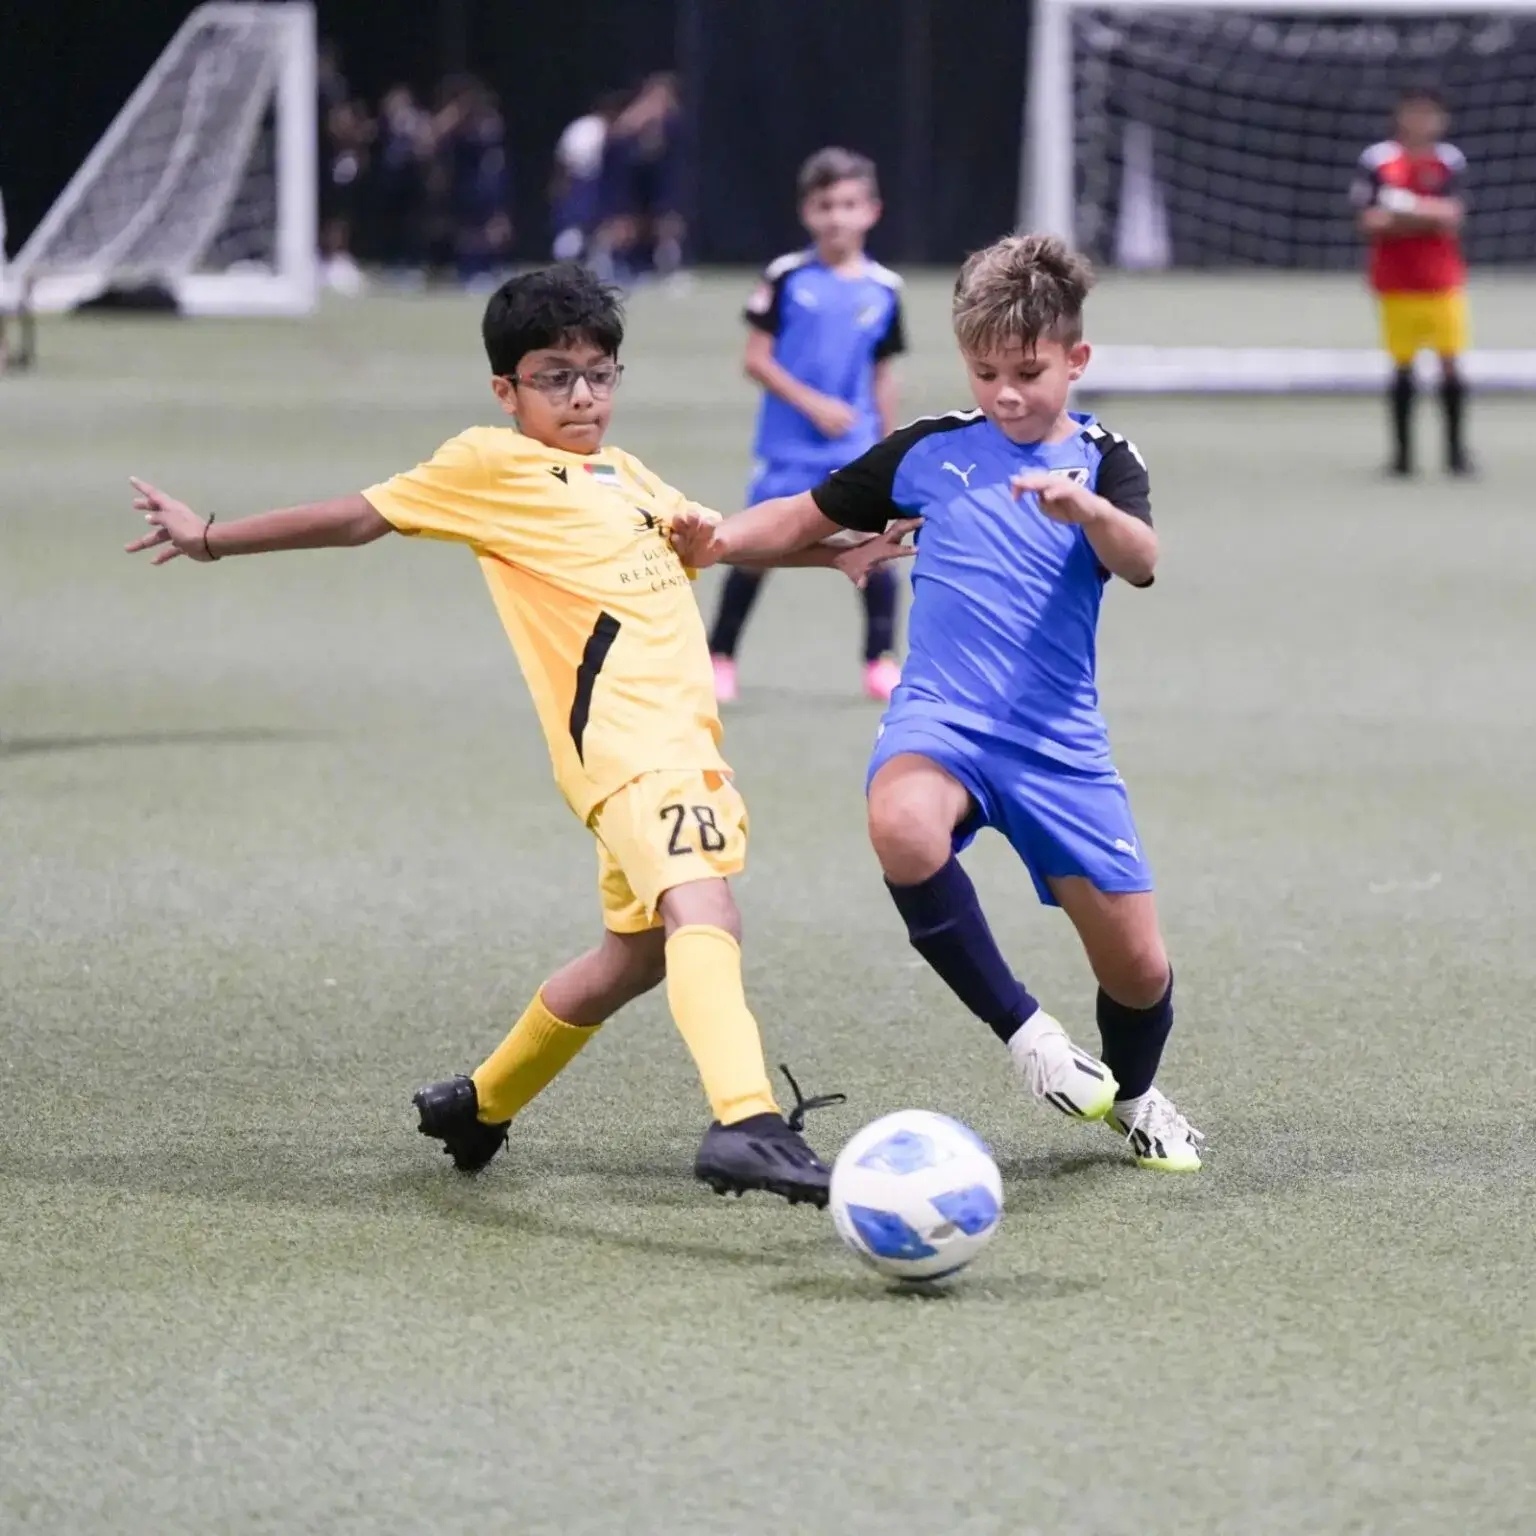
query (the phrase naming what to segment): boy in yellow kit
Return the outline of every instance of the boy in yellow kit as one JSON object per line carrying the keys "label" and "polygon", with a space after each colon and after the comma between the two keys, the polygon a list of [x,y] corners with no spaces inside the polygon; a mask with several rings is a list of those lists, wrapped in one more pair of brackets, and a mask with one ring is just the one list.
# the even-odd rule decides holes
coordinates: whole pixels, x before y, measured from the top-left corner
{"label": "boy in yellow kit", "polygon": [[[622,367],[623,316],[614,292],[578,266],[562,265],[514,277],[491,296],[482,325],[495,394],[515,428],[471,428],[443,445],[429,461],[355,495],[224,522],[207,519],[139,480],[135,504],[153,527],[128,550],[158,549],[156,565],[181,555],[200,562],[278,550],[366,544],[391,532],[458,540],[474,549],[531,691],[563,795],[597,839],[604,934],[599,945],[550,976],[506,1039],[473,1074],[423,1088],[415,1097],[422,1133],[441,1140],[461,1171],[484,1167],[506,1142],[510,1120],[571,1061],[612,1013],[665,980],[670,1010],[697,1064],[714,1116],[697,1157],[695,1174],[719,1193],[767,1190],[790,1200],[826,1205],[829,1173],[800,1134],[803,1104],[785,1121],[772,1096],[757,1027],[741,985],[740,918],[727,881],[744,867],[748,817],[722,755],[709,652],[690,577],[667,542],[670,518],[693,505],[623,451],[602,445]],[[818,546],[792,563],[834,566],[838,552]]]}

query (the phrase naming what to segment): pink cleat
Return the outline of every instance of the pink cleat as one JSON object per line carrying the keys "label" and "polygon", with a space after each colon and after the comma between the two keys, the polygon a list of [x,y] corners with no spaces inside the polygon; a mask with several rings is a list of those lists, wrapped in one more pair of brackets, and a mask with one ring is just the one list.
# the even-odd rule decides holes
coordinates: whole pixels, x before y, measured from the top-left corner
{"label": "pink cleat", "polygon": [[738,697],[737,667],[732,657],[716,654],[712,658],[714,689],[717,703],[734,703]]}
{"label": "pink cleat", "polygon": [[863,676],[863,689],[868,698],[883,703],[888,703],[901,678],[900,667],[894,659],[887,655],[865,664]]}

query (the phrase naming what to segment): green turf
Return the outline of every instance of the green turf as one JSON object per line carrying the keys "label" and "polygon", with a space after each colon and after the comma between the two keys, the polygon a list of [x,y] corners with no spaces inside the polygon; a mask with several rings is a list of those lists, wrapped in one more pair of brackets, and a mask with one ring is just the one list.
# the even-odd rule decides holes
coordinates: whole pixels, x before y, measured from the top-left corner
{"label": "green turf", "polygon": [[[1375,402],[1129,401],[1102,409],[1150,458],[1166,562],[1152,593],[1111,592],[1101,646],[1107,712],[1159,879],[1183,1006],[1164,1081],[1214,1143],[1208,1171],[1186,1182],[1136,1172],[1106,1131],[1068,1126],[1022,1101],[999,1050],[910,955],[863,838],[860,787],[876,714],[854,696],[855,601],[823,572],[776,577],[750,635],[726,743],[753,811],[753,866],[741,885],[751,990],[775,1059],[852,1102],[812,1123],[828,1151],[868,1118],[908,1103],[957,1113],[990,1139],[1004,1168],[1009,1212],[993,1249],[940,1300],[893,1295],[843,1253],[824,1216],[763,1201],[720,1203],[687,1176],[707,1109],[658,1000],[633,1007],[517,1126],[510,1154],[477,1182],[458,1179],[411,1125],[410,1090],[479,1059],[549,968],[595,934],[592,850],[555,795],[532,713],[473,563],[461,551],[390,541],[367,550],[154,571],[116,552],[135,529],[123,477],[135,471],[224,514],[358,488],[489,412],[472,300],[335,305],[312,326],[78,322],[45,326],[41,372],[0,380],[0,1467],[0,1530],[33,1532],[874,1533],[1511,1533],[1531,1530],[1533,1153],[1536,823],[1529,800],[1536,676],[1536,442],[1525,401],[1475,404],[1482,483],[1383,486]],[[745,472],[752,395],[736,373],[738,284],[710,284],[687,301],[638,301],[618,439],[700,498],[734,506]],[[1091,981],[1061,918],[1041,911],[1001,843],[984,840],[970,860],[1008,950],[1036,991],[1091,1041]],[[938,284],[913,291],[913,408],[957,403]],[[1104,312],[1129,316],[1156,287],[1112,289]]]}

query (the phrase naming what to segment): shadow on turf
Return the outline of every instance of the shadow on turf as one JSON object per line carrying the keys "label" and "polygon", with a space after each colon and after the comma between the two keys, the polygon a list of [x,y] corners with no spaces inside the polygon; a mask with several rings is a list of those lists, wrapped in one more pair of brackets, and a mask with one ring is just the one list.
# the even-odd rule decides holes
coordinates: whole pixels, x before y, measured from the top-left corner
{"label": "shadow on turf", "polygon": [[866,1270],[845,1275],[801,1276],[777,1282],[769,1288],[776,1294],[807,1301],[852,1301],[883,1304],[958,1301],[972,1302],[988,1299],[1010,1302],[1066,1299],[1102,1289],[1100,1282],[1036,1273],[1002,1277],[968,1276],[944,1283],[880,1283]]}
{"label": "shadow on turf", "polygon": [[[10,1156],[4,1170],[11,1177],[64,1188],[74,1184],[123,1193],[394,1217],[407,1201],[417,1213],[457,1228],[472,1227],[516,1243],[531,1238],[593,1243],[627,1252],[715,1266],[757,1268],[795,1265],[832,1242],[830,1228],[810,1209],[782,1214],[796,1226],[783,1228],[770,1249],[761,1245],[761,1233],[732,1223],[738,1212],[748,1220],[780,1202],[753,1197],[740,1208],[707,1192],[688,1176],[686,1159],[664,1168],[564,1168],[563,1174],[603,1180],[592,1202],[610,1210],[659,1207],[717,1215],[720,1240],[699,1241],[609,1228],[517,1203],[521,1195],[560,1196],[560,1181],[538,1176],[524,1180],[491,1174],[468,1178],[436,1165],[380,1171],[375,1164],[363,1169],[347,1158],[330,1170],[316,1165],[317,1156],[334,1156],[336,1147],[279,1145],[242,1138],[215,1151],[200,1147],[166,1148],[151,1153],[81,1154],[52,1157]],[[740,1234],[750,1246],[728,1246]]]}
{"label": "shadow on turf", "polygon": [[0,737],[0,760],[12,757],[127,748],[197,745],[241,745],[309,739],[312,733],[260,727],[234,727],[236,728],[87,734],[66,736]]}

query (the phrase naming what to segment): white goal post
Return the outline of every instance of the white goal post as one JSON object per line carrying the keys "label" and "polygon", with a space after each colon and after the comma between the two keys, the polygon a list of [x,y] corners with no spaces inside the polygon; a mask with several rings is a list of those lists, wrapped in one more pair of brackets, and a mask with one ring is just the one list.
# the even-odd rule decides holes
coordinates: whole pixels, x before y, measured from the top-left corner
{"label": "white goal post", "polygon": [[[1536,0],[1038,0],[1033,19],[1019,207],[1022,226],[1062,234],[1107,268],[1360,273],[1365,260],[1348,193],[1360,154],[1389,135],[1393,100],[1405,85],[1432,84],[1446,92],[1453,115],[1449,137],[1468,155],[1467,253],[1473,268],[1536,266]],[[1374,389],[1385,380],[1389,364],[1374,348],[1328,344],[1327,334],[1293,345],[1247,345],[1221,335],[1188,334],[1171,345],[1097,345],[1092,380],[1101,389],[1160,391],[1336,391]],[[1536,389],[1535,327],[1522,345],[1481,345],[1464,360],[1469,380],[1482,388]],[[1293,278],[1278,293],[1306,302]]]}
{"label": "white goal post", "polygon": [[44,311],[70,309],[113,288],[164,287],[185,314],[303,314],[315,306],[318,290],[317,216],[318,170],[315,13],[311,3],[230,3],[220,0],[193,10],[0,279],[8,306]]}

